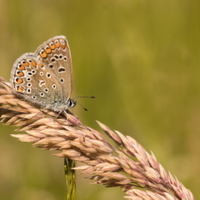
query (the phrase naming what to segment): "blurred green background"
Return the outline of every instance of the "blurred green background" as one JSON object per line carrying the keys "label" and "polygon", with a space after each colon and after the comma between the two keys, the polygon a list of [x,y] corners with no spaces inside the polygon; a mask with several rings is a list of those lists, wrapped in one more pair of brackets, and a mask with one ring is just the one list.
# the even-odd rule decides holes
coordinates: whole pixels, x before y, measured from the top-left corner
{"label": "blurred green background", "polygon": [[[0,0],[0,75],[8,81],[13,62],[25,52],[33,52],[44,41],[56,35],[63,35],[67,36],[71,49],[73,61],[73,96],[84,95],[95,95],[97,99],[79,99],[80,103],[90,110],[86,112],[79,106],[71,110],[87,125],[100,130],[95,121],[98,120],[126,135],[131,135],[149,151],[152,150],[163,166],[179,179],[184,185],[192,191],[196,199],[200,199],[199,185],[200,155],[200,71],[200,1],[179,0],[157,1],[133,0],[92,0],[83,1],[73,0],[34,0],[18,0],[12,1]],[[0,124],[0,131],[1,135],[0,142],[0,195],[3,200],[39,199],[48,200],[66,199],[65,181],[63,169],[63,159],[52,156],[52,152],[34,148],[29,144],[22,143],[9,136],[14,132],[14,128]],[[123,194],[119,188],[111,188],[107,189],[102,186],[92,185],[90,181],[85,180],[83,176],[77,174],[77,199],[87,200],[94,199],[123,199]]]}

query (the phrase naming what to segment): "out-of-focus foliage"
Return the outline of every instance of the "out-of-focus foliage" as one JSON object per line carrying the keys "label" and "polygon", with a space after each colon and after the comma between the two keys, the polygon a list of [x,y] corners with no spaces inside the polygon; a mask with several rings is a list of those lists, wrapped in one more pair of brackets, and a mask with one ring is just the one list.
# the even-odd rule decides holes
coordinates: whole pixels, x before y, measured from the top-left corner
{"label": "out-of-focus foliage", "polygon": [[[96,119],[126,134],[131,135],[146,147],[154,152],[165,168],[178,177],[181,182],[194,193],[196,199],[200,198],[199,188],[200,182],[198,176],[200,169],[200,126],[200,2],[185,0],[154,1],[136,0],[104,0],[98,1],[56,0],[45,0],[41,1],[19,0],[12,1],[0,0],[0,75],[9,80],[10,71],[15,60],[25,52],[32,52],[44,41],[56,35],[66,35],[72,52],[74,85],[73,96],[84,95],[95,95],[97,99],[78,99],[79,103],[88,108],[89,112],[85,112],[79,105],[71,111],[79,116],[86,125],[98,128],[95,122]],[[1,135],[0,142],[0,193],[1,199],[27,199],[31,200],[40,199],[54,200],[59,199],[65,199],[65,185],[63,165],[63,160],[53,157],[50,152],[46,152],[32,147],[28,144],[24,144],[9,136],[13,132],[13,128],[1,125],[0,130]],[[77,181],[78,199],[119,199],[124,197],[119,188],[107,189],[101,186],[93,186],[78,174]]]}

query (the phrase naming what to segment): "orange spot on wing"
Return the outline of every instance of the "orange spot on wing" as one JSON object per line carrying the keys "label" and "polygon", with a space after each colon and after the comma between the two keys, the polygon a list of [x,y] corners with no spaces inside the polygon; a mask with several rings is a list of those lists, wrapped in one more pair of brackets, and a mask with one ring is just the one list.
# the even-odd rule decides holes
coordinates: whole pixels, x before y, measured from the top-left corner
{"label": "orange spot on wing", "polygon": [[24,90],[25,89],[21,86],[18,86],[16,90],[18,92],[22,93]]}
{"label": "orange spot on wing", "polygon": [[47,54],[50,54],[52,51],[48,46],[45,50]]}
{"label": "orange spot on wing", "polygon": [[61,47],[64,49],[65,49],[67,45],[66,46],[66,41],[62,40],[60,40]]}
{"label": "orange spot on wing", "polygon": [[67,47],[65,46],[67,45],[63,44],[60,46],[64,49]]}
{"label": "orange spot on wing", "polygon": [[44,51],[43,50],[40,54],[42,58],[46,58],[47,57],[47,53]]}
{"label": "orange spot on wing", "polygon": [[60,43],[56,42],[55,44],[56,48],[59,48],[61,46]]}
{"label": "orange spot on wing", "polygon": [[25,65],[24,67],[21,63],[18,67],[19,70],[25,70]]}
{"label": "orange spot on wing", "polygon": [[34,61],[33,60],[30,64],[32,65],[30,66],[36,67],[37,63]]}
{"label": "orange spot on wing", "polygon": [[17,84],[19,84],[23,83],[23,79],[19,78],[17,78],[16,81]]}
{"label": "orange spot on wing", "polygon": [[21,71],[17,73],[17,76],[20,77],[24,76],[24,73]]}
{"label": "orange spot on wing", "polygon": [[51,45],[50,43],[50,48],[53,50],[57,47],[52,43]]}
{"label": "orange spot on wing", "polygon": [[42,63],[38,63],[38,65],[39,67],[43,67],[44,65]]}
{"label": "orange spot on wing", "polygon": [[30,63],[26,62],[21,65],[25,66],[29,66],[29,64]]}

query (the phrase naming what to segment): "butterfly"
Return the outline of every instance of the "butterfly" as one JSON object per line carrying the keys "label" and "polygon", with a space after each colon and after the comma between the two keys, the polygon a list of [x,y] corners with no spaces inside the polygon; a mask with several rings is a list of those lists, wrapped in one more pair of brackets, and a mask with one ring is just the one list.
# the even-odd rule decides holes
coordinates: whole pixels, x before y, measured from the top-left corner
{"label": "butterfly", "polygon": [[41,44],[34,53],[25,53],[14,62],[11,72],[11,76],[10,80],[15,94],[20,97],[25,99],[27,101],[37,105],[45,109],[48,109],[59,113],[66,112],[70,108],[76,106],[76,101],[71,99],[72,85],[72,62],[70,49],[67,40],[65,36],[56,36]]}

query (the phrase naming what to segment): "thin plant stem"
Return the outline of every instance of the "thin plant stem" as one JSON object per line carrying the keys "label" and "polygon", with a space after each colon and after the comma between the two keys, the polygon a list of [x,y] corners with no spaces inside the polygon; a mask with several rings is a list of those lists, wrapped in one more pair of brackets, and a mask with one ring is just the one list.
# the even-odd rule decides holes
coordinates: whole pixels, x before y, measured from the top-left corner
{"label": "thin plant stem", "polygon": [[64,158],[64,167],[66,183],[67,191],[67,200],[75,200],[76,198],[76,182],[75,178],[76,179],[74,167],[75,167],[75,162],[73,160],[66,158]]}

